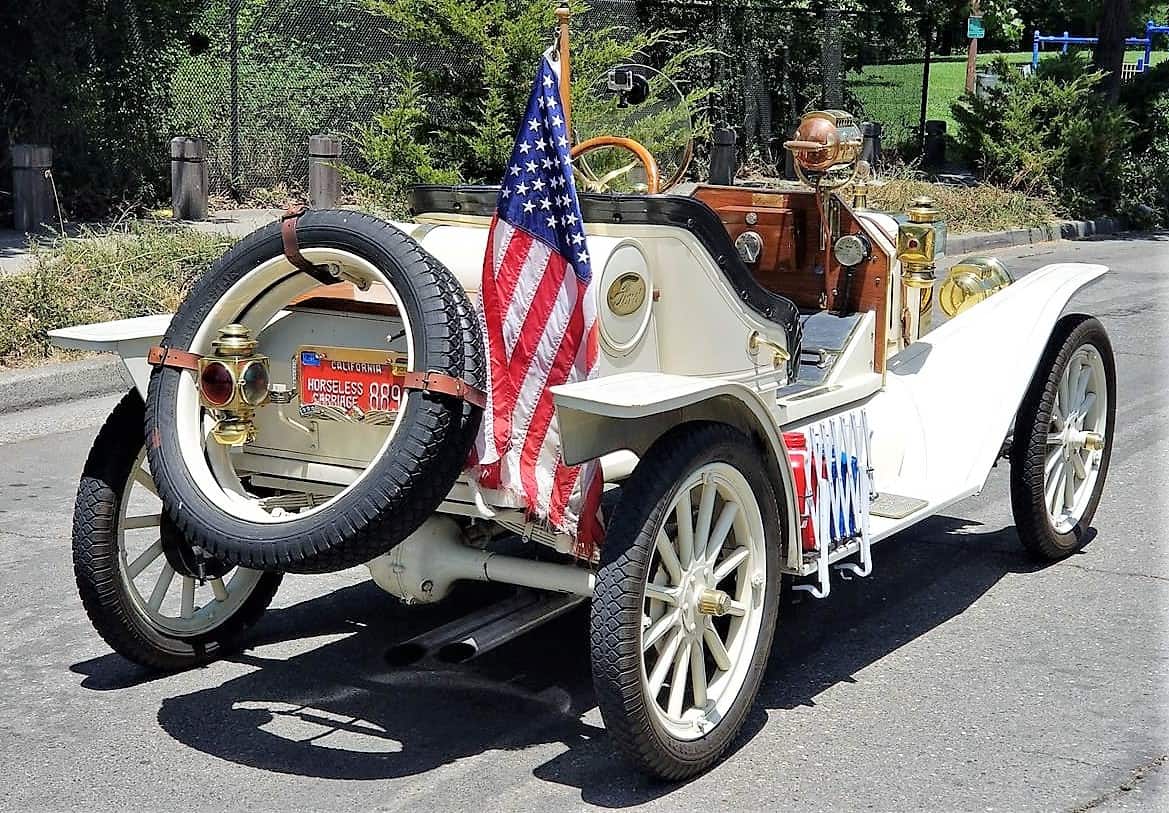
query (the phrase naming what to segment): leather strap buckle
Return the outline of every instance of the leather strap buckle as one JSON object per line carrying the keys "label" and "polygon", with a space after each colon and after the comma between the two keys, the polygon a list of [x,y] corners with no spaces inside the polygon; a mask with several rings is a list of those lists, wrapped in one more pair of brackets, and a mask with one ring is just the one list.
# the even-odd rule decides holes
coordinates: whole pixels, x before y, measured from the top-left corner
{"label": "leather strap buckle", "polygon": [[418,372],[410,371],[405,373],[403,387],[426,392],[433,392],[458,398],[467,401],[478,408],[486,408],[486,392],[467,383],[464,379],[455,377],[434,371]]}
{"label": "leather strap buckle", "polygon": [[175,369],[197,371],[202,356],[184,350],[163,346],[152,346],[148,351],[146,360],[149,365],[156,367],[170,367]]}

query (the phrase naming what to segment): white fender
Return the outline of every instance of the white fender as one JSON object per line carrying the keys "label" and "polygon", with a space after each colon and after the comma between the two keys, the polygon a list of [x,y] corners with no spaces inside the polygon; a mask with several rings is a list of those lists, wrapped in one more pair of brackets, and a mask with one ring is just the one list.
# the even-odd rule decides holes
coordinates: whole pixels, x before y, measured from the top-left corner
{"label": "white fender", "polygon": [[929,505],[898,521],[874,517],[874,538],[883,537],[958,500],[981,491],[1058,320],[1075,309],[1068,307],[1073,295],[1108,271],[1101,265],[1062,263],[1045,266],[944,324],[890,359],[884,389],[870,400],[868,411],[872,430],[876,490],[924,499]]}
{"label": "white fender", "polygon": [[763,397],[750,387],[730,380],[659,373],[633,372],[552,387],[566,463],[577,464],[619,450],[628,450],[642,457],[655,440],[677,425],[693,421],[715,421],[731,424],[759,442],[778,497],[782,504],[781,516],[786,524],[785,538],[792,542],[788,547],[786,565],[799,569],[801,550],[793,476],[779,428]]}

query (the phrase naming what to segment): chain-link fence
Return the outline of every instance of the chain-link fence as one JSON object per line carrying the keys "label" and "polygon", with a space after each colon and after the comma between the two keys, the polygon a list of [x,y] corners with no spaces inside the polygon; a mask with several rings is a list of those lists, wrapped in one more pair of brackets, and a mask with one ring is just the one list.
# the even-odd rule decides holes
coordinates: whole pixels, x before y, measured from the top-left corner
{"label": "chain-link fence", "polygon": [[[388,94],[400,72],[409,66],[474,74],[467,57],[421,46],[392,30],[386,18],[370,13],[362,0],[302,0],[294,5],[274,0],[208,0],[194,23],[189,52],[173,75],[171,123],[174,134],[202,136],[209,141],[209,174],[213,193],[243,195],[280,185],[299,187],[307,176],[307,136],[327,132],[349,135],[389,106]],[[824,4],[767,3],[755,0],[594,0],[588,13],[574,20],[574,25],[619,26],[636,30],[666,29],[681,32],[680,41],[713,49],[690,67],[689,83],[716,89],[706,112],[713,124],[736,129],[743,157],[781,162],[780,144],[802,112],[815,107],[845,107],[884,124],[886,145],[911,147],[921,129],[921,84],[927,32],[891,40],[890,31],[906,31],[906,17],[890,13],[841,11]],[[355,162],[354,149],[348,148],[345,162]],[[663,61],[669,53],[647,55]]]}

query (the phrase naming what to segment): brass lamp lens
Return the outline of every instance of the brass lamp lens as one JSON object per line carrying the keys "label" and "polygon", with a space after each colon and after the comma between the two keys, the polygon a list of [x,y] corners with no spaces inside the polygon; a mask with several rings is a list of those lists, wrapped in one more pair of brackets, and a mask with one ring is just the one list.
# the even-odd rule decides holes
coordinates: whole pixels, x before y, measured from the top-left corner
{"label": "brass lamp lens", "polygon": [[264,402],[268,396],[269,388],[269,375],[266,365],[260,361],[253,361],[246,366],[241,377],[241,388],[244,401],[253,406],[257,406]]}
{"label": "brass lamp lens", "polygon": [[235,381],[231,370],[224,364],[220,362],[212,362],[205,365],[199,380],[199,389],[205,400],[212,405],[221,406],[228,404],[232,399],[235,386]]}

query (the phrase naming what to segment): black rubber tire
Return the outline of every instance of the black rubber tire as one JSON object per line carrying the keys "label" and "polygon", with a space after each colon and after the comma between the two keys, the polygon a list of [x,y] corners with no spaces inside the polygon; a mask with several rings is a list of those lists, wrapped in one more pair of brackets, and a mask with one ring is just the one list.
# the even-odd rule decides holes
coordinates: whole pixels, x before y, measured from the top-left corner
{"label": "black rubber tire", "polygon": [[[179,450],[174,413],[179,377],[189,373],[161,367],[152,374],[147,402],[146,435],[154,439],[147,452],[166,510],[186,538],[224,561],[256,569],[293,572],[329,572],[367,562],[405,539],[436,509],[462,471],[475,432],[465,431],[469,421],[478,421],[478,410],[459,399],[432,393],[413,393],[387,450],[372,462],[364,478],[324,510],[278,523],[255,523],[227,513],[195,485]],[[464,377],[467,353],[483,356],[479,333],[464,330],[461,314],[471,308],[456,279],[409,237],[390,224],[367,215],[347,211],[319,210],[302,215],[297,232],[301,248],[328,247],[343,249],[366,259],[384,272],[398,292],[413,333],[414,368]],[[259,264],[283,253],[279,224],[273,223],[239,242],[192,288],[172,322],[163,343],[187,350],[201,322],[227,290]]]}
{"label": "black rubber tire", "polygon": [[[748,438],[730,426],[714,423],[692,423],[677,427],[654,443],[626,482],[608,528],[600,562],[590,616],[591,667],[598,704],[609,735],[639,770],[658,778],[675,781],[702,773],[722,758],[740,730],[754,702],[768,660],[779,611],[781,535],[777,501],[761,461],[761,455]],[[764,519],[768,576],[759,641],[740,693],[726,716],[702,738],[682,742],[660,729],[648,711],[641,680],[640,632],[644,592],[656,537],[680,483],[695,469],[712,461],[722,461],[737,467],[754,487]]]}
{"label": "black rubber tire", "polygon": [[[1027,551],[1037,559],[1051,561],[1062,559],[1080,549],[1090,538],[1087,533],[1101,497],[1110,460],[1114,433],[1116,402],[1116,376],[1114,355],[1109,338],[1102,324],[1094,318],[1068,317],[1057,324],[1017,414],[1010,454],[1012,511],[1020,540]],[[1044,466],[1053,408],[1060,380],[1075,351],[1086,343],[1094,346],[1102,356],[1107,382],[1107,403],[1105,443],[1093,492],[1078,523],[1065,533],[1058,533],[1051,522],[1044,497]]]}
{"label": "black rubber tire", "polygon": [[84,467],[75,505],[72,544],[74,570],[79,594],[93,627],[112,649],[130,660],[152,669],[170,671],[188,668],[216,658],[236,645],[243,631],[257,621],[272,600],[283,577],[279,573],[264,573],[240,608],[211,631],[193,637],[175,637],[151,625],[135,607],[118,572],[120,565],[116,525],[126,484],[143,448],[144,403],[135,389],[117,405],[98,434]]}

